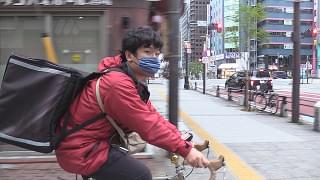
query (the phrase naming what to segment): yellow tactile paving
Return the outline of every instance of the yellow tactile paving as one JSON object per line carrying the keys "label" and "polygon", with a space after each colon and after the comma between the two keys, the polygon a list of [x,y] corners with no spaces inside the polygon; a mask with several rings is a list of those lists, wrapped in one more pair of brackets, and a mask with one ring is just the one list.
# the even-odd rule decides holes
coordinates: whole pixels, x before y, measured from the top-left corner
{"label": "yellow tactile paving", "polygon": [[[216,154],[220,154],[224,156],[226,161],[227,166],[228,168],[235,177],[240,180],[261,180],[266,179],[257,172],[238,156],[230,149],[221,143],[216,139],[214,138],[206,131],[190,116],[185,112],[181,110],[179,110],[179,115],[180,117],[188,127],[192,129],[200,138],[204,139],[209,140],[210,144],[210,149],[216,153]],[[164,99],[168,99],[165,94],[164,92],[159,89],[157,89],[158,94]]]}

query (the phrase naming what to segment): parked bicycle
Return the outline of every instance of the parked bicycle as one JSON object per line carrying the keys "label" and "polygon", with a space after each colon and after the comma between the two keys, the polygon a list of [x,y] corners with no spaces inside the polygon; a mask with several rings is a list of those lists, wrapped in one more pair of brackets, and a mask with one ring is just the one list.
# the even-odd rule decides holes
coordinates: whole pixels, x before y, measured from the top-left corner
{"label": "parked bicycle", "polygon": [[257,92],[254,99],[255,104],[255,108],[260,111],[264,111],[267,109],[270,113],[275,114],[277,113],[279,104],[279,95],[275,93],[271,92],[266,92],[268,93],[262,92]]}

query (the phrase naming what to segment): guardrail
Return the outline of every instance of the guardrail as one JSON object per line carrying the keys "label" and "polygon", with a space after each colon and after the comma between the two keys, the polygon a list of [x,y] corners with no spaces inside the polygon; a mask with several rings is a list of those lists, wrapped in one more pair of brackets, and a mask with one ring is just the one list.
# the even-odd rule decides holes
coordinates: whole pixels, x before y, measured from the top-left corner
{"label": "guardrail", "polygon": [[[237,101],[239,105],[244,105],[244,89],[226,88],[222,86],[216,85],[217,86],[206,87],[206,94],[213,95],[213,96],[223,98],[229,101]],[[303,107],[312,108],[313,113],[304,113],[300,112],[300,115],[314,117],[314,129],[318,131],[320,131],[320,125],[315,124],[320,121],[320,107],[317,109],[315,105],[318,102],[314,101],[305,99],[301,99],[300,102],[300,106]],[[279,106],[278,113],[276,113],[277,116],[282,117],[288,117],[288,112],[292,112],[292,110],[289,105],[293,103],[292,102],[291,97],[283,95],[279,94],[278,95],[279,99],[278,100]],[[250,90],[249,93],[249,105],[255,104],[254,103],[254,97],[257,92],[255,91]],[[195,82],[193,88],[194,90],[203,92],[201,91],[204,89]],[[320,104],[317,105],[320,106]]]}

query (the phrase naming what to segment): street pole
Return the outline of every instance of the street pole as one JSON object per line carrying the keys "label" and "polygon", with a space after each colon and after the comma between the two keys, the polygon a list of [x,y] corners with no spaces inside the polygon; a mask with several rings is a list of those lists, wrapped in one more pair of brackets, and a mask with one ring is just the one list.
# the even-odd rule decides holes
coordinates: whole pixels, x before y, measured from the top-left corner
{"label": "street pole", "polygon": [[190,90],[189,79],[189,75],[188,77],[189,72],[188,63],[188,54],[187,49],[188,47],[183,48],[185,49],[185,74],[184,89],[188,90],[189,88]]}
{"label": "street pole", "polygon": [[309,68],[308,70],[309,63],[309,59],[307,55],[306,68],[306,73],[307,83],[308,85],[309,73]]}
{"label": "street pole", "polygon": [[167,15],[167,19],[168,21],[167,26],[169,43],[168,44],[168,54],[166,58],[169,60],[169,76],[170,74],[169,81],[169,121],[177,127],[178,127],[178,70],[177,72],[178,66],[178,60],[180,59],[179,52],[179,26],[179,14],[180,16],[179,9],[179,1],[169,1],[167,4],[167,11],[168,9]]}
{"label": "street pole", "polygon": [[[245,109],[246,111],[250,111],[249,100],[249,86],[250,80],[249,75],[251,55],[251,49],[250,44],[251,46],[250,35],[250,27],[248,23],[247,30],[247,52],[248,52],[246,69],[245,74],[245,86],[244,99],[244,103]],[[251,1],[248,1],[248,7],[252,7]]]}
{"label": "street pole", "polygon": [[206,27],[206,31],[205,42],[203,51],[202,55],[205,55],[205,61],[203,57],[202,59],[203,67],[203,94],[207,93],[206,92],[206,77],[207,71],[206,73],[207,68],[207,64],[209,61],[209,57],[207,57],[211,55],[211,51],[208,55],[208,50],[210,47],[210,41],[211,39],[209,38],[208,25],[210,22],[210,6],[211,5],[207,4],[206,17],[207,26]]}
{"label": "street pole", "polygon": [[300,111],[299,106],[300,86],[300,36],[300,0],[295,0],[294,3],[294,16],[293,37],[293,48],[294,46],[293,53],[293,73],[292,94],[292,122],[294,123],[298,123],[299,121],[299,117]]}
{"label": "street pole", "polygon": [[249,75],[250,67],[250,58],[251,54],[250,51],[251,53],[250,44],[250,28],[248,25],[247,34],[248,32],[247,37],[247,52],[248,52],[246,65],[245,78],[246,79],[245,82],[245,86],[244,99],[244,103],[245,109],[246,111],[250,111],[249,102],[249,95],[250,79]]}
{"label": "street pole", "polygon": [[203,63],[203,94],[205,94],[206,90],[206,63],[207,62]]}

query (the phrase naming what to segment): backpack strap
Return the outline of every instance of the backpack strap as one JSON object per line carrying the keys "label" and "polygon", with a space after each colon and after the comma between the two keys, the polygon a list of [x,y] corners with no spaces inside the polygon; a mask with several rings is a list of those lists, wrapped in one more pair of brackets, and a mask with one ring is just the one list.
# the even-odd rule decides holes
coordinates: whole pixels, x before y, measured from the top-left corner
{"label": "backpack strap", "polygon": [[115,123],[115,120],[108,115],[106,114],[103,103],[101,97],[99,88],[100,86],[100,81],[101,77],[97,80],[96,87],[96,98],[101,111],[102,111],[104,115],[105,113],[105,116],[107,119],[116,130],[120,136],[124,141],[125,143],[126,141],[126,136],[122,129]]}
{"label": "backpack strap", "polygon": [[71,129],[64,132],[64,134],[62,131],[60,136],[59,136],[54,140],[53,141],[56,148],[58,144],[65,138],[71,134],[76,132],[93,123],[97,121],[98,120],[103,119],[105,117],[105,113],[101,113],[97,115],[92,118],[89,119],[82,123],[78,125],[77,125]]}

